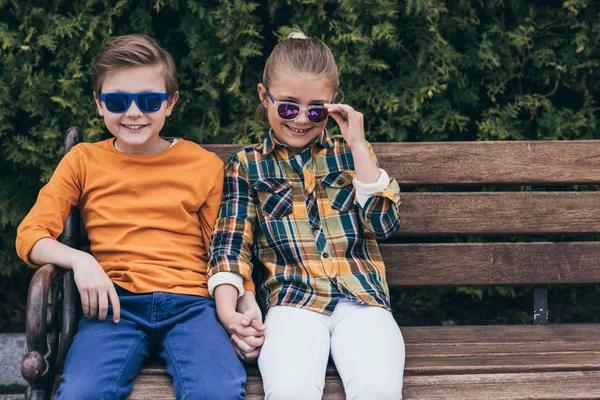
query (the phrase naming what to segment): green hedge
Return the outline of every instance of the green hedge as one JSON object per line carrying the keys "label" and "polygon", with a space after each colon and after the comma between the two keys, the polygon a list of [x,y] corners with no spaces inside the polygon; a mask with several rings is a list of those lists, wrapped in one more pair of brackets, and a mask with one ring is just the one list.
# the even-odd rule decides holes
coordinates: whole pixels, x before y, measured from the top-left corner
{"label": "green hedge", "polygon": [[600,8],[593,0],[531,1],[348,0],[206,1],[64,1],[0,0],[0,166],[3,174],[0,189],[0,275],[25,267],[14,252],[15,228],[31,206],[41,185],[48,180],[60,157],[64,131],[73,124],[82,127],[88,142],[106,137],[102,121],[95,113],[88,73],[90,59],[113,36],[137,32],[154,36],[172,53],[179,68],[181,98],[164,132],[200,142],[256,142],[264,132],[251,116],[257,104],[256,88],[266,57],[276,42],[294,25],[329,44],[339,64],[344,100],[365,114],[368,140],[376,141],[502,140],[509,139],[580,139],[597,137],[600,85],[599,76]]}

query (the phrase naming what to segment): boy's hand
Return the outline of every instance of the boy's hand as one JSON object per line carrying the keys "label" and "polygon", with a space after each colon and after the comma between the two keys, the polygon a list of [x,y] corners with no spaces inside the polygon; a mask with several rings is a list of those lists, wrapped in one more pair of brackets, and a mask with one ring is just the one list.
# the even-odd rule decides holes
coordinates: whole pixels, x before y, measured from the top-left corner
{"label": "boy's hand", "polygon": [[120,302],[112,281],[110,279],[94,257],[86,253],[82,253],[74,262],[72,268],[73,269],[75,282],[79,292],[84,315],[91,319],[96,318],[100,321],[104,321],[107,315],[109,301],[113,308],[113,322],[118,323],[120,319]]}

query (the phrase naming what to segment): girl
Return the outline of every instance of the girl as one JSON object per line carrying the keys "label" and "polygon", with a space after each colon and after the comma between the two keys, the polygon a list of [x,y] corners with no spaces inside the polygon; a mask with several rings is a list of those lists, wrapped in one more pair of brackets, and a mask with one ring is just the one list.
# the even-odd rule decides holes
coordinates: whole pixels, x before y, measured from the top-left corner
{"label": "girl", "polygon": [[[258,362],[267,399],[320,399],[323,392],[327,362],[330,354],[342,379],[348,399],[401,399],[404,362],[404,342],[400,331],[392,316],[384,266],[375,239],[390,237],[399,227],[399,185],[378,167],[370,146],[364,139],[363,115],[348,105],[334,103],[338,88],[338,71],[330,49],[320,41],[295,32],[276,46],[267,61],[258,92],[271,129],[263,144],[244,148],[232,156],[226,169],[223,203],[212,239],[209,288],[216,298],[218,316],[224,318],[235,311],[236,303],[241,312],[257,307],[252,296],[243,296],[243,284],[250,281],[253,267],[264,268],[265,278],[262,288],[268,310],[265,322],[267,329]],[[342,133],[342,137],[330,137],[325,129],[329,115],[336,121]],[[239,348],[245,344],[234,335]]]}

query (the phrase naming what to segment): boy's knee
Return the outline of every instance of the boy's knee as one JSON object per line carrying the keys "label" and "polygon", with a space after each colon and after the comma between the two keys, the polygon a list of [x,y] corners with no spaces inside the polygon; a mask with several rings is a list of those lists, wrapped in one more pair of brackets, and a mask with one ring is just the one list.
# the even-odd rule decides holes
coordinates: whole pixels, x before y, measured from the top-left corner
{"label": "boy's knee", "polygon": [[111,393],[107,393],[107,389],[100,386],[96,386],[91,380],[82,380],[70,380],[61,384],[54,398],[56,400],[86,399],[105,399],[113,397]]}
{"label": "boy's knee", "polygon": [[221,369],[217,372],[213,374],[207,373],[201,373],[206,371],[187,371],[194,374],[187,373],[182,376],[176,376],[174,382],[177,398],[188,399],[242,400],[246,398],[246,392],[245,388],[247,376],[245,370],[240,361],[239,369],[237,366],[229,368],[225,370]]}
{"label": "boy's knee", "polygon": [[189,399],[199,399],[232,400],[242,400],[246,399],[246,395],[244,385],[240,385],[230,383],[225,385],[210,385],[210,387],[203,387],[189,388],[186,391],[186,396],[182,396],[182,398]]}

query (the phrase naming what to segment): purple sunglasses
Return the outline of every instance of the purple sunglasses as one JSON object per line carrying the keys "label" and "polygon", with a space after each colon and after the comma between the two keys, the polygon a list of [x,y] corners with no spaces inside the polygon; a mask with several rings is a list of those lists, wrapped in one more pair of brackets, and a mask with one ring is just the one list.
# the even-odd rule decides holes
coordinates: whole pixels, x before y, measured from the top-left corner
{"label": "purple sunglasses", "polygon": [[[284,101],[276,101],[274,97],[267,88],[267,94],[275,106],[279,117],[285,120],[292,121],[298,118],[302,110],[306,110],[307,119],[314,123],[322,122],[328,118],[328,112],[323,105],[316,104],[305,107],[297,103]],[[334,103],[334,98],[332,98],[331,103]]]}

